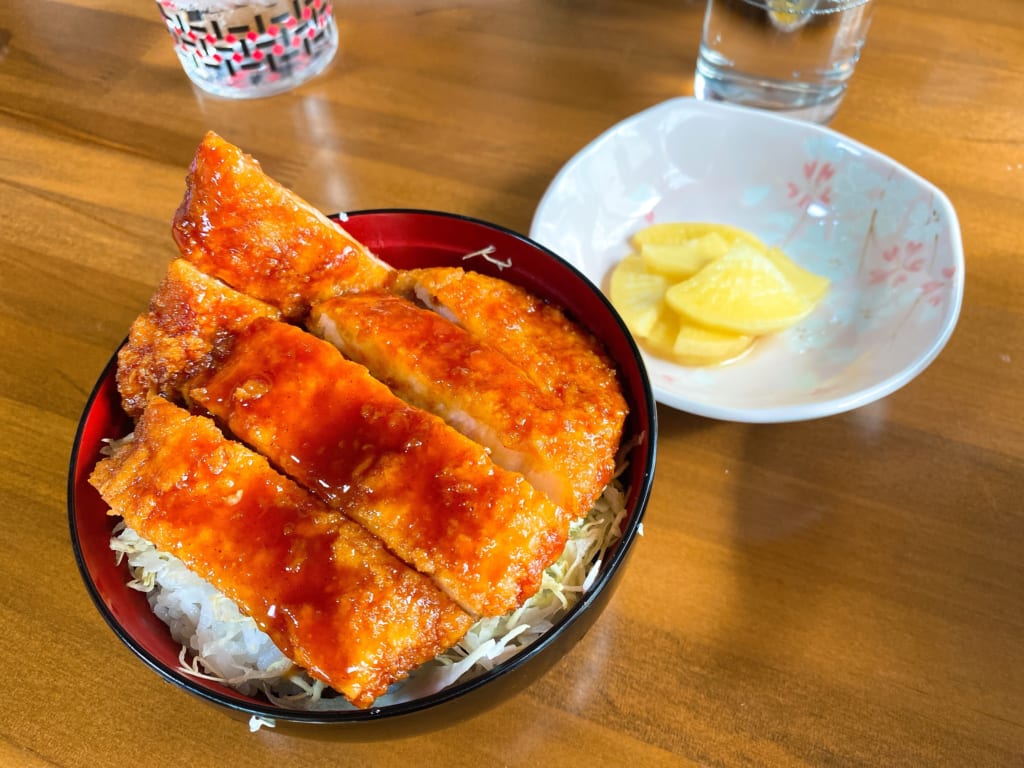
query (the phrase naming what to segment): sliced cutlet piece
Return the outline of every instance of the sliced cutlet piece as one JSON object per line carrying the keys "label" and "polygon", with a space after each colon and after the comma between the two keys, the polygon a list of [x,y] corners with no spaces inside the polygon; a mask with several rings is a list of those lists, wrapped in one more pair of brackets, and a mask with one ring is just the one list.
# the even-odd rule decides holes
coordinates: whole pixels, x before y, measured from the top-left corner
{"label": "sliced cutlet piece", "polygon": [[401,562],[373,536],[270,467],[265,458],[226,438],[209,419],[190,414],[160,398],[153,398],[137,422],[133,439],[117,447],[112,456],[99,462],[90,479],[116,515],[158,548],[180,558],[188,568],[228,596],[267,633],[285,655],[361,707],[366,707],[411,670],[455,644],[474,621],[426,577]]}
{"label": "sliced cutlet piece", "polygon": [[228,356],[192,388],[189,396],[224,423],[234,435],[267,456],[280,469],[376,535],[403,560],[428,575],[466,609],[478,615],[504,615],[538,590],[544,570],[562,553],[568,534],[568,516],[520,476],[495,466],[484,448],[455,431],[438,417],[404,403],[361,365],[345,359],[334,346],[291,325],[258,319],[238,336]]}
{"label": "sliced cutlet piece", "polygon": [[522,368],[535,383],[560,401],[566,429],[565,450],[574,454],[581,467],[589,467],[589,477],[579,479],[574,489],[577,500],[576,509],[588,510],[613,476],[617,453],[628,408],[614,367],[596,339],[566,317],[563,312],[520,287],[500,279],[457,268],[430,268],[398,272],[394,284],[395,293],[416,299],[460,325],[478,339],[484,340]]}
{"label": "sliced cutlet piece", "polygon": [[532,485],[575,516],[589,511],[578,509],[573,486],[591,482],[589,458],[576,452],[576,436],[570,434],[558,400],[543,390],[498,350],[436,313],[397,296],[371,293],[341,296],[314,306],[308,324],[311,330],[338,347],[347,358],[365,365],[373,376],[387,384],[403,401],[437,414],[458,431],[489,449],[494,462],[506,469],[523,474]]}
{"label": "sliced cutlet piece", "polygon": [[390,279],[391,268],[307,202],[266,175],[257,161],[213,132],[207,134],[196,151],[187,179],[185,196],[173,219],[172,234],[183,256],[202,270],[238,290],[279,307],[288,319],[301,319],[314,301],[343,293],[380,287]]}
{"label": "sliced cutlet piece", "polygon": [[133,417],[138,416],[152,395],[162,395],[174,401],[180,400],[181,390],[186,381],[211,365],[228,346],[233,335],[256,317],[280,317],[276,308],[235,291],[201,272],[184,260],[178,259],[170,264],[166,274],[151,299],[148,312],[139,316],[131,326],[128,341],[118,352],[117,382],[124,410]]}

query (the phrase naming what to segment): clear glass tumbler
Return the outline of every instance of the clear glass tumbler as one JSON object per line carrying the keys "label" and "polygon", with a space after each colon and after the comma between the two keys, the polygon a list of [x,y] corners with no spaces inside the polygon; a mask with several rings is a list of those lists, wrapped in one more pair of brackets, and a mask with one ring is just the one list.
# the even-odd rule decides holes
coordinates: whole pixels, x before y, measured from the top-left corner
{"label": "clear glass tumbler", "polygon": [[323,71],[333,58],[339,45],[331,0],[157,0],[157,4],[173,39],[176,53],[188,77],[200,88],[217,96],[239,99],[265,97],[291,89]]}
{"label": "clear glass tumbler", "polygon": [[826,123],[834,115],[844,95],[864,43],[873,11],[873,0],[708,0],[695,76],[695,95],[700,99],[724,101],[783,112],[807,120]]}

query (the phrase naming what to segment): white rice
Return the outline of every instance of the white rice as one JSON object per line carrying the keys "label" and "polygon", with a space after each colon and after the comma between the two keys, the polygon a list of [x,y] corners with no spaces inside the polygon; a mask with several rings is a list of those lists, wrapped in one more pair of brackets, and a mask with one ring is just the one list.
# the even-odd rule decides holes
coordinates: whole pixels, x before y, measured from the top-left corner
{"label": "white rice", "polygon": [[[127,586],[146,592],[151,607],[181,645],[181,671],[193,676],[218,680],[249,696],[262,693],[277,704],[300,710],[355,709],[346,700],[293,665],[249,617],[243,615],[232,601],[191,571],[178,558],[157,549],[122,522],[109,543],[120,559],[126,558],[133,577]],[[429,695],[458,681],[472,679],[522,651],[552,627],[589,589],[599,570],[609,546],[621,536],[621,524],[626,514],[624,493],[618,480],[612,482],[586,518],[571,525],[567,546],[559,559],[545,572],[540,590],[517,610],[502,617],[481,619],[472,626],[459,644],[413,672],[408,679],[393,686],[374,706],[385,706]]]}

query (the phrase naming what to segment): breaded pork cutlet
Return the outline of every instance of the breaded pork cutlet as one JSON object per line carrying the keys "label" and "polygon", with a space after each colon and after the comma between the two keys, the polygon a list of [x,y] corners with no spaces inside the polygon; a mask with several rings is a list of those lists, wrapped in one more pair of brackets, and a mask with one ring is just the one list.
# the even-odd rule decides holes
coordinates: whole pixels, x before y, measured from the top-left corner
{"label": "breaded pork cutlet", "polygon": [[467,610],[478,615],[501,615],[515,608],[539,589],[544,570],[561,554],[568,536],[568,516],[518,474],[501,469],[491,460],[486,449],[455,431],[438,417],[404,403],[360,365],[345,359],[334,346],[296,327],[258,318],[237,336],[231,350],[217,368],[201,376],[189,391],[190,399],[207,409],[233,433],[330,505],[365,526],[408,564],[427,574]]}
{"label": "breaded pork cutlet", "polygon": [[148,311],[137,318],[131,327],[128,340],[118,353],[117,382],[124,410],[131,416],[139,416],[152,395],[162,395],[173,401],[180,401],[183,385],[198,373],[214,365],[218,356],[226,350],[233,335],[256,317],[279,317],[280,313],[276,308],[235,291],[201,272],[183,259],[173,261],[151,299]]}
{"label": "breaded pork cutlet", "polygon": [[575,513],[574,485],[590,481],[588,457],[579,455],[558,399],[541,389],[525,372],[492,346],[434,312],[394,295],[368,293],[335,298],[314,306],[308,324],[310,329],[339,348],[346,357],[366,366],[373,376],[387,384],[402,400],[436,414],[460,432],[489,449],[494,462],[506,469],[522,473],[534,487],[547,495],[552,501]]}
{"label": "breaded pork cutlet", "polygon": [[207,134],[195,153],[187,178],[185,195],[172,220],[172,234],[183,256],[202,271],[255,298],[278,307],[289,320],[302,319],[312,303],[346,292],[380,288],[391,279],[391,268],[314,207],[264,173],[257,161],[213,132]]}
{"label": "breaded pork cutlet", "polygon": [[574,453],[581,467],[589,468],[585,475],[577,475],[575,513],[585,515],[612,477],[625,419],[628,410],[615,369],[598,342],[559,310],[519,286],[485,275],[456,268],[431,268],[398,272],[392,289],[400,295],[417,300],[459,324],[474,337],[499,350],[521,369],[543,390],[559,400],[566,426],[564,451]]}
{"label": "breaded pork cutlet", "polygon": [[266,632],[286,656],[357,705],[365,708],[413,669],[456,643],[474,621],[426,577],[405,565],[370,534],[270,467],[265,458],[223,436],[210,419],[194,416],[160,398],[152,398],[137,422],[133,439],[118,446],[111,457],[100,461],[90,479],[116,515],[159,549],[179,557],[187,567],[231,599]]}

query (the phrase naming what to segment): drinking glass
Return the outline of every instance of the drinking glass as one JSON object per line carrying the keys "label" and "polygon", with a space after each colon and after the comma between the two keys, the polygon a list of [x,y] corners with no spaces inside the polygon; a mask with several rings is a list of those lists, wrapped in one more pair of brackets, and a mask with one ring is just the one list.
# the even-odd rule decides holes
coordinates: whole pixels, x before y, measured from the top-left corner
{"label": "drinking glass", "polygon": [[173,40],[176,53],[188,77],[203,90],[221,97],[241,99],[269,96],[291,89],[323,71],[333,58],[339,44],[331,0],[156,0]]}
{"label": "drinking glass", "polygon": [[723,101],[783,112],[799,118],[820,122],[830,121],[839,106],[860,55],[870,23],[874,4],[872,0],[708,0],[694,83],[695,95],[700,99]]}

